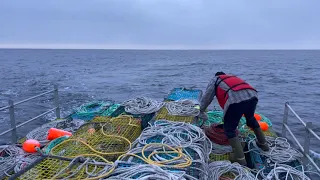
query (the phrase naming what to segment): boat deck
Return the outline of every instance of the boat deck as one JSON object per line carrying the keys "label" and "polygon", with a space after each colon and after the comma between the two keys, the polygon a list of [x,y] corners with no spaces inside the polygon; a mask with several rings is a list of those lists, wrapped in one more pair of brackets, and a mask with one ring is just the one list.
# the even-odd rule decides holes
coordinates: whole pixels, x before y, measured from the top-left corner
{"label": "boat deck", "polygon": [[[162,102],[158,102],[148,113],[137,113],[138,109],[130,109],[122,103],[118,104],[111,101],[100,101],[82,105],[66,118],[50,122],[30,132],[26,137],[19,140],[19,145],[28,139],[37,139],[42,145],[36,153],[25,153],[20,146],[13,145],[3,146],[0,150],[0,171],[0,179],[122,179],[139,179],[143,178],[166,179],[233,179],[237,176],[243,175],[243,179],[261,179],[273,169],[272,162],[277,161],[258,151],[254,145],[254,133],[245,124],[245,117],[241,119],[238,127],[239,135],[245,149],[248,168],[228,162],[231,146],[227,144],[223,145],[211,141],[200,127],[202,122],[196,120],[195,115],[174,115],[169,113],[165,104],[182,100],[189,100],[194,103],[201,99],[202,91],[182,88],[174,88]],[[272,122],[261,113],[255,112],[261,116],[261,122],[268,123],[268,129],[264,132],[272,146],[277,146],[277,135],[272,128]],[[51,141],[46,139],[48,130],[52,127],[72,132],[72,137],[63,136]],[[214,124],[221,124],[223,112],[218,110],[207,110],[209,120],[203,125],[208,127]],[[297,156],[282,163],[294,168],[301,167],[301,158],[297,152]],[[286,177],[286,172],[278,174],[282,179]]]}

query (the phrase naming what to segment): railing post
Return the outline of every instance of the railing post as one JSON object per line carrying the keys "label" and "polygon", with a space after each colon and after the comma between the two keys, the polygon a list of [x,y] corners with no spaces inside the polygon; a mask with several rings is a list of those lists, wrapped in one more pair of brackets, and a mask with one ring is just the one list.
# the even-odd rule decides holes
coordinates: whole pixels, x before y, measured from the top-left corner
{"label": "railing post", "polygon": [[8,103],[10,107],[9,108],[10,118],[11,128],[14,129],[10,132],[12,132],[12,144],[15,144],[17,140],[16,124],[15,120],[14,105],[14,104],[12,100],[9,100]]}
{"label": "railing post", "polygon": [[285,139],[286,137],[286,129],[285,125],[287,125],[288,115],[288,109],[287,105],[290,103],[286,102],[285,105],[284,113],[283,120],[282,131],[282,135]]}
{"label": "railing post", "polygon": [[56,109],[56,118],[59,119],[60,119],[60,113],[59,98],[58,89],[58,85],[54,85],[54,98]]}
{"label": "railing post", "polygon": [[304,143],[304,155],[303,164],[305,167],[308,163],[308,159],[306,155],[309,155],[310,139],[310,133],[309,128],[310,130],[312,126],[312,122],[307,122],[306,124],[305,131],[306,131]]}

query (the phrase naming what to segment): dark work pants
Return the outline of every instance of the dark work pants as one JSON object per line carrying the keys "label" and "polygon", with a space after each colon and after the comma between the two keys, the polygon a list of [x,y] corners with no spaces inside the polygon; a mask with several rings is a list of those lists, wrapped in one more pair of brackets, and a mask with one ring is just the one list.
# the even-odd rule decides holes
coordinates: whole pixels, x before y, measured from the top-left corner
{"label": "dark work pants", "polygon": [[255,111],[258,100],[257,98],[252,98],[252,99],[238,103],[229,105],[229,106],[225,115],[224,116],[224,126],[223,124],[224,131],[228,139],[230,139],[236,137],[236,133],[235,131],[243,114],[245,115],[247,126],[253,129],[260,127],[254,116]]}

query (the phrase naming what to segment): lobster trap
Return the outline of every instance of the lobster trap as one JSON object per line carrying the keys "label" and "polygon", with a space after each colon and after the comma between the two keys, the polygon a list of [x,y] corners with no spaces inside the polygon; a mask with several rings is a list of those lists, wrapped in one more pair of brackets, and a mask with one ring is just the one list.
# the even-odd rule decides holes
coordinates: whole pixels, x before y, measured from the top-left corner
{"label": "lobster trap", "polygon": [[96,154],[100,155],[104,157],[108,160],[114,160],[120,155],[125,153],[131,149],[131,143],[141,134],[141,129],[138,121],[132,118],[115,119],[111,119],[105,118],[103,122],[96,122],[88,123],[84,125],[75,132],[73,136],[57,145],[51,149],[50,154],[59,156],[68,157],[74,157],[83,154]]}
{"label": "lobster trap", "polygon": [[55,128],[71,132],[71,133],[76,131],[79,127],[85,123],[85,122],[81,120],[77,120],[69,118],[66,119],[58,120],[47,123],[29,132],[26,136],[26,138],[20,139],[19,143],[21,143],[21,144],[28,139],[33,139],[37,140],[42,143],[46,143],[48,140],[47,141],[48,132],[50,128]]}
{"label": "lobster trap", "polygon": [[114,169],[114,164],[108,161],[102,157],[97,155],[83,155],[85,156],[80,156],[73,159],[66,158],[60,157],[43,157],[37,160],[32,164],[22,171],[10,177],[10,179],[24,179],[22,180],[46,179],[96,179],[108,176]]}
{"label": "lobster trap", "polygon": [[155,120],[165,119],[168,120],[177,122],[177,121],[181,122],[192,123],[194,121],[195,117],[193,116],[178,116],[170,115],[167,110],[166,107],[162,107],[157,114],[155,118]]}
{"label": "lobster trap", "polygon": [[117,117],[123,115],[128,115],[141,120],[141,128],[144,129],[148,126],[148,124],[153,118],[155,114],[156,113],[144,114],[132,114],[125,111],[125,106],[119,106],[114,112],[109,115],[112,117]]}

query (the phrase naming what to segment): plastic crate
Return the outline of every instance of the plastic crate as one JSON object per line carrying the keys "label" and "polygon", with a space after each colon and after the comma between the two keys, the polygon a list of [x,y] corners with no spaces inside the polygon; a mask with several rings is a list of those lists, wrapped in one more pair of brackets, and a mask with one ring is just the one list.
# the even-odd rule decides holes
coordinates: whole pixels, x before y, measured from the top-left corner
{"label": "plastic crate", "polygon": [[[109,166],[109,172],[103,174],[107,176],[112,170],[112,164],[95,155],[87,155],[83,158],[89,158],[93,159],[97,162],[101,162],[100,165],[99,166],[91,165],[83,166],[79,166],[84,162],[76,161],[72,161],[72,159],[63,158],[59,157],[44,157],[37,160],[32,164],[26,168],[23,172],[18,173],[10,177],[10,179],[28,179],[32,180],[37,179],[51,179],[59,173],[61,174],[56,178],[60,179],[71,175],[71,171],[76,173],[72,176],[72,179],[85,179],[89,177],[86,171],[91,172],[95,171],[96,172],[101,171],[105,166],[101,164],[102,163]],[[64,169],[69,165],[68,171]],[[71,164],[72,162],[72,166],[69,166]]]}
{"label": "plastic crate", "polygon": [[185,99],[191,99],[200,101],[202,95],[202,91],[200,90],[195,90],[183,88],[174,88],[165,99],[167,101],[173,101]]}

